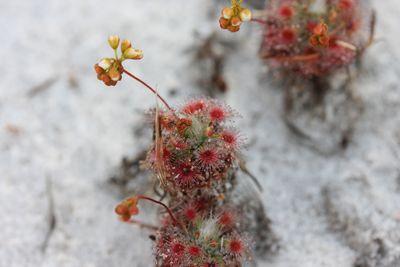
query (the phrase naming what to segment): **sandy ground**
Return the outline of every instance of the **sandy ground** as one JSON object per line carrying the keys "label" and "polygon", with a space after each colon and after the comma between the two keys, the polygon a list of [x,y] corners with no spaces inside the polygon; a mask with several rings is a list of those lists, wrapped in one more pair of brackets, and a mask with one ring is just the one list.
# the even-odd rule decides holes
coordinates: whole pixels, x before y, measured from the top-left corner
{"label": "sandy ground", "polygon": [[[1,59],[0,106],[0,267],[38,266],[77,267],[151,266],[151,243],[146,232],[119,222],[113,212],[113,207],[121,197],[106,182],[124,155],[134,155],[144,148],[151,136],[133,137],[133,126],[142,123],[141,113],[154,105],[154,97],[128,79],[116,88],[105,88],[96,79],[91,66],[102,56],[111,55],[105,38],[114,32],[132,40],[135,46],[145,51],[145,60],[127,65],[129,69],[158,87],[161,94],[166,95],[172,104],[179,104],[190,95],[196,95],[200,93],[192,77],[196,65],[190,58],[193,45],[218,27],[215,20],[208,17],[214,1],[154,0],[149,1],[129,0],[112,1],[78,0],[57,1],[45,0],[6,1],[0,0]],[[367,53],[364,68],[365,74],[356,79],[354,87],[364,103],[365,110],[355,127],[354,137],[347,150],[331,154],[322,154],[305,145],[293,136],[282,121],[282,93],[266,80],[265,68],[257,58],[261,29],[256,24],[234,36],[226,32],[220,33],[222,38],[235,40],[237,48],[227,56],[225,73],[230,89],[223,99],[240,112],[244,118],[238,121],[239,128],[249,141],[245,154],[250,168],[264,185],[262,197],[282,250],[267,261],[259,261],[257,266],[286,267],[368,267],[400,267],[400,53],[399,46],[400,4],[397,0],[375,1],[374,5],[378,14],[377,42]]]}

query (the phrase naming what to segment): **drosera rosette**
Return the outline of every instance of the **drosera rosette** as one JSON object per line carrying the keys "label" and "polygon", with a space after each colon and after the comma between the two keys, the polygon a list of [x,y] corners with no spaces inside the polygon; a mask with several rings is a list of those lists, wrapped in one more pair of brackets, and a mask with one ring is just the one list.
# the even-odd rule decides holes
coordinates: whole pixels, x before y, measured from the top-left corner
{"label": "drosera rosette", "polygon": [[[252,252],[253,248],[253,243],[247,234],[244,234],[242,227],[242,221],[245,217],[238,216],[239,212],[227,204],[222,200],[209,195],[198,196],[194,198],[186,199],[176,199],[172,202],[175,207],[169,207],[165,204],[148,196],[140,195],[128,198],[120,203],[114,210],[120,217],[122,221],[135,224],[155,232],[154,239],[154,245],[156,262],[156,266],[164,267],[169,266],[185,267],[188,266],[241,266],[244,262],[253,260]],[[159,226],[153,225],[138,221],[134,217],[140,213],[139,206],[139,201],[149,201],[159,206],[167,213],[161,217]]]}
{"label": "drosera rosette", "polygon": [[156,255],[157,266],[177,266],[181,267],[192,266],[241,266],[246,261],[252,261],[251,251],[252,245],[248,238],[239,234],[236,230],[232,230],[228,233],[221,230],[217,218],[211,217],[198,219],[196,223],[190,226],[188,235],[179,228],[172,225],[167,225],[161,228],[156,236]]}
{"label": "drosera rosette", "polygon": [[[160,138],[163,149],[159,158],[163,167],[165,175],[164,179],[167,184],[166,189],[185,193],[189,193],[197,189],[217,189],[219,184],[223,184],[228,179],[231,172],[238,167],[237,160],[238,155],[242,142],[242,138],[236,131],[232,130],[231,124],[237,113],[228,106],[216,100],[201,98],[200,99],[190,100],[179,109],[175,111],[159,111],[160,133]],[[156,152],[156,144],[155,142],[149,151],[145,166],[154,172],[158,172]]]}
{"label": "drosera rosette", "polygon": [[346,148],[351,140],[353,129],[363,110],[362,103],[353,88],[353,78],[359,74],[360,64],[367,48],[374,42],[375,14],[368,0],[271,0],[256,19],[264,30],[261,43],[260,56],[267,66],[272,77],[283,90],[284,95],[283,100],[284,121],[293,134],[301,139],[303,144],[322,154],[333,154]]}
{"label": "drosera rosette", "polygon": [[[321,154],[333,154],[346,148],[351,141],[354,127],[363,110],[363,103],[353,88],[353,81],[360,73],[362,60],[366,50],[374,41],[376,17],[369,0],[271,0],[266,2],[265,10],[253,10],[250,21],[259,24],[263,30],[259,55],[268,68],[268,72],[275,84],[283,89],[283,118],[289,130],[305,144]],[[232,12],[225,8],[222,12],[222,18],[229,18]]]}
{"label": "drosera rosette", "polygon": [[212,210],[207,206],[199,207],[197,199],[194,203],[190,203],[184,206],[183,211],[177,211],[184,215],[180,218],[185,218],[186,226],[185,231],[173,224],[169,217],[156,234],[155,251],[157,266],[241,266],[246,261],[252,261],[252,249],[253,245],[250,238],[240,230],[240,217],[234,215],[233,209],[224,205],[219,206]]}
{"label": "drosera rosette", "polygon": [[[365,51],[374,41],[376,17],[369,0],[271,0],[266,2],[265,10],[257,10],[249,11],[248,21],[254,22],[262,26],[263,32],[261,40],[260,57],[266,64],[270,73],[287,87],[310,87],[314,90],[313,94],[323,95],[332,86],[329,80],[335,74],[345,74],[340,77],[346,87],[358,70]],[[222,28],[232,27],[231,19],[236,21],[238,11],[233,12],[235,6],[239,6],[239,10],[243,10],[242,1],[232,1],[231,6],[222,9],[220,21]],[[316,101],[323,99],[316,95]]]}
{"label": "drosera rosette", "polygon": [[358,57],[361,57],[365,49],[371,44],[373,37],[373,29],[368,30],[368,26],[373,28],[374,21],[374,15],[372,11],[367,12],[368,1],[354,0],[332,0],[326,1],[304,0],[270,0],[266,8],[263,19],[264,31],[260,53],[261,58],[265,60],[272,71],[281,71],[307,79],[326,76],[354,63]]}

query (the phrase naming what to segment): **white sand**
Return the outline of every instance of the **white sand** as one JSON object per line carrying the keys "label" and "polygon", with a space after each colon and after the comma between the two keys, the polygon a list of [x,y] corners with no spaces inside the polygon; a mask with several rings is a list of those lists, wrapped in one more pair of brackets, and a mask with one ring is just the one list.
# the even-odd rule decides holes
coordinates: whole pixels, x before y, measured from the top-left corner
{"label": "white sand", "polygon": [[[100,57],[112,54],[106,43],[107,35],[117,33],[132,40],[134,46],[145,50],[145,60],[129,63],[128,68],[152,84],[157,85],[162,96],[176,87],[179,96],[170,99],[171,104],[178,104],[189,95],[198,93],[190,77],[188,48],[197,40],[192,33],[197,30],[204,36],[218,28],[216,21],[209,21],[207,14],[214,1],[156,0],[149,1],[129,0],[112,1],[78,0],[58,1],[44,0],[4,1],[0,2],[1,51],[0,140],[0,267],[38,266],[77,267],[151,266],[151,243],[145,232],[119,222],[112,212],[118,198],[106,184],[109,175],[124,155],[133,155],[143,147],[142,141],[132,138],[132,127],[141,121],[141,112],[154,105],[154,97],[128,78],[115,88],[105,88],[96,79],[92,66]],[[376,239],[380,239],[386,250],[381,261],[374,259],[368,261],[371,266],[399,267],[400,247],[400,87],[400,34],[400,4],[398,0],[373,1],[378,13],[377,43],[366,54],[365,70],[369,74],[357,79],[356,87],[365,104],[365,111],[356,127],[354,139],[346,151],[329,156],[323,156],[301,144],[289,133],[281,118],[282,93],[261,79],[266,74],[257,58],[259,26],[242,26],[253,30],[244,30],[235,35],[225,32],[220,34],[239,43],[239,50],[228,57],[226,76],[231,88],[225,99],[245,117],[237,123],[252,145],[245,151],[249,167],[260,179],[265,189],[262,196],[275,231],[281,240],[282,251],[267,263],[260,262],[258,266],[287,267],[351,267],[362,253],[370,257],[377,254]],[[53,195],[56,224],[46,246],[46,237],[49,227],[49,195]],[[58,78],[50,88],[30,98],[29,89],[53,77]],[[70,87],[70,75],[79,83],[77,88]]]}

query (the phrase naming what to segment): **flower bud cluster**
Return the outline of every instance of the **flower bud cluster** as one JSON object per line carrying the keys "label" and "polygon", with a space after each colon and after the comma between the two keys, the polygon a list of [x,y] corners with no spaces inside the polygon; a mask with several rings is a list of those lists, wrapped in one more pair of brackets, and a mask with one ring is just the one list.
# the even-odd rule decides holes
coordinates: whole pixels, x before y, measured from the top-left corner
{"label": "flower bud cluster", "polygon": [[239,31],[242,23],[250,21],[252,17],[252,14],[250,10],[241,6],[241,1],[234,0],[231,7],[227,7],[223,8],[221,12],[221,16],[219,20],[220,26],[222,29],[226,29],[230,31],[231,32],[235,32]]}
{"label": "flower bud cluster", "polygon": [[[114,51],[115,57],[113,58],[104,58],[99,61],[94,67],[98,79],[104,82],[105,85],[110,86],[114,86],[121,80],[124,69],[122,65],[123,61],[128,59],[133,60],[139,60],[143,58],[143,54],[142,50],[133,48],[129,40],[124,40],[120,43],[120,39],[117,35],[113,35],[108,38],[108,42],[110,46]],[[118,47],[120,47],[121,53],[121,57],[118,57]]]}
{"label": "flower bud cluster", "polygon": [[312,31],[312,34],[309,40],[312,47],[328,47],[329,45],[330,38],[328,32],[328,27],[326,24],[321,22],[314,27]]}
{"label": "flower bud cluster", "polygon": [[138,198],[136,197],[131,197],[118,204],[119,205],[115,208],[115,212],[120,216],[121,220],[125,221],[129,221],[133,215],[134,216],[137,215],[139,212],[139,210],[137,206],[138,202]]}

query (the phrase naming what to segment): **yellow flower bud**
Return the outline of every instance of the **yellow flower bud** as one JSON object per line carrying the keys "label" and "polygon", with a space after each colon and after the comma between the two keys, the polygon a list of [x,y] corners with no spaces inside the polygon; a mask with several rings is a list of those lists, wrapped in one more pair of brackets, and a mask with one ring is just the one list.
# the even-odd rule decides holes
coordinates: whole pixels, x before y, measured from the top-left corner
{"label": "yellow flower bud", "polygon": [[252,14],[250,10],[246,8],[247,9],[243,9],[240,13],[239,15],[241,20],[241,21],[246,22],[251,20],[252,16]]}
{"label": "yellow flower bud", "polygon": [[108,42],[112,49],[114,49],[114,50],[118,48],[120,40],[119,36],[115,35],[111,35],[110,37],[109,35]]}
{"label": "yellow flower bud", "polygon": [[226,7],[224,8],[223,8],[221,13],[222,17],[226,19],[230,19],[234,14],[234,12],[232,8]]}
{"label": "yellow flower bud", "polygon": [[105,58],[101,60],[98,64],[98,66],[104,70],[105,70],[109,69],[112,64],[113,63],[111,59],[107,58]]}
{"label": "yellow flower bud", "polygon": [[131,59],[138,60],[143,58],[143,54],[142,50],[132,48],[127,48],[123,54],[123,57],[127,59]]}
{"label": "yellow flower bud", "polygon": [[131,42],[128,40],[126,39],[122,41],[121,46],[121,52],[123,53],[129,48],[131,48]]}
{"label": "yellow flower bud", "polygon": [[241,19],[240,19],[237,17],[233,17],[231,20],[231,25],[235,27],[240,26],[242,22]]}
{"label": "yellow flower bud", "polygon": [[112,68],[108,73],[108,74],[112,81],[116,82],[120,80],[121,76],[121,73],[116,69],[118,68]]}

